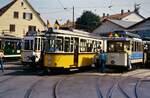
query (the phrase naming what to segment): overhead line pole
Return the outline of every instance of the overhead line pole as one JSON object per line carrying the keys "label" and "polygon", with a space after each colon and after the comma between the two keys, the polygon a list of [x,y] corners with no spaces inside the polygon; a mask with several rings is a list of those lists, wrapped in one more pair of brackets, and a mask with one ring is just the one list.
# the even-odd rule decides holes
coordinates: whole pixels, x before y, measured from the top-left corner
{"label": "overhead line pole", "polygon": [[74,23],[74,5],[73,7],[73,22],[72,26],[73,24],[73,30],[75,28]]}

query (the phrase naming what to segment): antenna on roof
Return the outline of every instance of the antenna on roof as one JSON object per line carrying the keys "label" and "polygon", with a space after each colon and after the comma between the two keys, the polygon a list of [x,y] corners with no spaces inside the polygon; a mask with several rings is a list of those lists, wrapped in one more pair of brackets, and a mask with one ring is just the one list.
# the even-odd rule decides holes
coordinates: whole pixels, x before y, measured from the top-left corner
{"label": "antenna on roof", "polygon": [[140,2],[139,4],[135,3],[134,6],[134,12],[139,13],[139,10],[141,6]]}

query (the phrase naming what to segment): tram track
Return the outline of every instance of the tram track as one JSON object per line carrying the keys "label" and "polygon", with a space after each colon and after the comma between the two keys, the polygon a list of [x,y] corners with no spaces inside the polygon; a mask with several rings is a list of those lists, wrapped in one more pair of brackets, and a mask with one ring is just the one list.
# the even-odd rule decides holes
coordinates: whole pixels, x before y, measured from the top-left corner
{"label": "tram track", "polygon": [[9,80],[11,80],[15,78],[16,77],[18,76],[11,76],[5,79],[1,80],[0,79],[0,83],[3,83]]}
{"label": "tram track", "polygon": [[109,89],[106,95],[106,98],[112,98],[112,94],[116,86],[116,85],[115,81]]}
{"label": "tram track", "polygon": [[[54,91],[53,92],[53,98],[60,98],[59,91],[64,84],[64,83],[68,82],[66,81],[70,79],[68,78],[75,78],[81,76],[87,76],[85,75],[75,75],[71,76],[68,76],[64,78],[57,81],[53,87]],[[99,98],[104,98],[101,91],[100,86],[100,82],[99,84],[100,78],[98,75],[89,75],[91,76],[95,76],[95,80],[96,78],[95,83],[96,93],[98,97]]]}
{"label": "tram track", "polygon": [[46,77],[42,77],[35,82],[27,89],[25,94],[24,97],[25,98],[31,98],[31,95],[34,90],[34,88],[35,88],[37,84],[41,83]]}
{"label": "tram track", "polygon": [[100,82],[99,84],[100,79],[101,78],[97,77],[96,84],[96,90],[98,98],[104,98],[102,94],[102,90],[100,88]]}
{"label": "tram track", "polygon": [[53,98],[58,98],[57,94],[58,96],[58,90],[60,86],[65,80],[64,78],[59,80],[54,84],[53,89],[54,89],[53,92]]}
{"label": "tram track", "polygon": [[[136,73],[132,75],[129,75],[125,78],[120,81],[119,80],[117,84],[118,88],[123,95],[127,98],[132,98],[127,92],[126,90],[125,92],[125,89],[122,84],[125,83],[123,82],[131,78],[132,77],[145,74],[145,72],[149,72],[147,71],[142,72]],[[135,98],[139,98],[138,91],[139,90],[137,90],[139,85],[141,81],[141,78],[140,80],[136,80],[134,87],[134,96]],[[122,76],[123,76],[123,75],[122,74]]]}
{"label": "tram track", "polygon": [[[145,81],[147,77],[150,77],[150,75],[146,76],[143,78],[137,81],[137,82],[134,89],[135,93],[135,98],[141,98],[139,97],[139,93],[138,89],[140,85],[140,83],[141,85],[144,79]],[[150,82],[149,80],[148,82]]]}
{"label": "tram track", "polygon": [[[131,75],[130,74],[127,75],[126,78],[122,79],[119,81],[116,78],[113,84],[108,91],[106,96],[106,98],[113,98],[113,94],[115,89],[119,90],[119,91],[125,98],[132,98],[132,97],[130,97],[130,95],[125,90],[122,84],[124,83],[124,81],[128,80],[129,78],[140,74],[141,75],[141,74],[144,74],[144,73],[149,71],[139,72]],[[135,98],[139,98],[138,95],[136,95],[136,93],[135,93]],[[137,92],[137,87],[136,86],[134,90],[136,90],[136,91],[133,92]],[[120,78],[123,77],[123,75],[119,75]],[[139,83],[137,83],[137,81],[136,81],[136,84],[138,86]],[[139,82],[139,81],[138,81]],[[138,93],[137,93],[138,94]]]}

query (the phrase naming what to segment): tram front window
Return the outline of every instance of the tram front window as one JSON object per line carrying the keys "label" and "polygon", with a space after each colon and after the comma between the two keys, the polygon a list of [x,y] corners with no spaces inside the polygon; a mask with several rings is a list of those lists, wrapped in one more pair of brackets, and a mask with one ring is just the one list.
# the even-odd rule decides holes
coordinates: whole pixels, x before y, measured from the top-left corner
{"label": "tram front window", "polygon": [[124,46],[123,42],[109,42],[108,45],[108,52],[124,52]]}
{"label": "tram front window", "polygon": [[27,50],[33,50],[33,40],[25,40],[24,45],[24,49]]}
{"label": "tram front window", "polygon": [[35,41],[34,50],[40,50],[40,38],[35,38]]}
{"label": "tram front window", "polygon": [[55,46],[54,44],[55,48],[55,51],[63,51],[63,38],[61,37],[57,37],[55,40]]}

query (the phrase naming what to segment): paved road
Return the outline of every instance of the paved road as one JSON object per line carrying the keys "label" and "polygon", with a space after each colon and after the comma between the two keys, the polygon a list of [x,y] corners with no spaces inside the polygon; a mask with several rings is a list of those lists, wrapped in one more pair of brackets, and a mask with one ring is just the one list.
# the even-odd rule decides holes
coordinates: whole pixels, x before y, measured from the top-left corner
{"label": "paved road", "polygon": [[150,84],[150,70],[142,69],[140,69],[124,73],[98,73],[93,71],[87,72],[78,73],[63,75],[64,74],[54,75],[47,75],[41,76],[35,73],[28,71],[23,71],[20,66],[22,66],[21,65],[14,63],[9,63],[4,67],[6,68],[5,73],[1,73],[1,70],[0,73],[0,98],[150,98],[150,92],[149,94]]}

